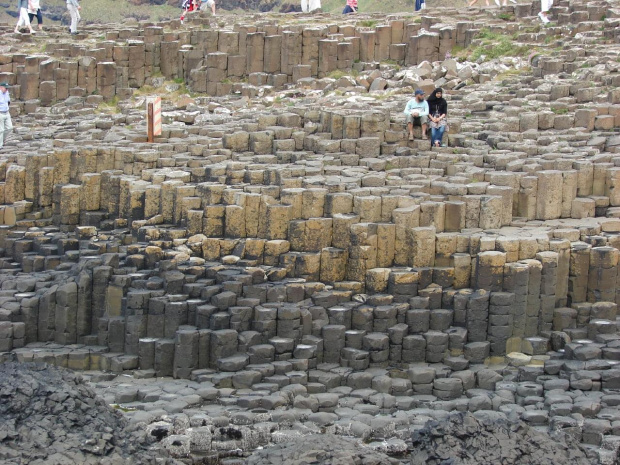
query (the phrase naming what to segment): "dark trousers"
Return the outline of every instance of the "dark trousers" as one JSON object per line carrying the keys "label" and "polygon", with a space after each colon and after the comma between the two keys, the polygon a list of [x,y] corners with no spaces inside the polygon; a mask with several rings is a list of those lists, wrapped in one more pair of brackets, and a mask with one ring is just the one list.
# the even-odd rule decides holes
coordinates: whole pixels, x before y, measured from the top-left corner
{"label": "dark trousers", "polygon": [[355,9],[348,5],[346,5],[343,11],[343,14],[347,14],[357,12],[357,8],[355,8]]}
{"label": "dark trousers", "polygon": [[43,19],[42,14],[40,9],[38,9],[36,13],[37,14],[30,13],[28,14],[30,22],[31,23],[32,23],[35,16],[37,17],[38,26],[39,25],[43,24]]}

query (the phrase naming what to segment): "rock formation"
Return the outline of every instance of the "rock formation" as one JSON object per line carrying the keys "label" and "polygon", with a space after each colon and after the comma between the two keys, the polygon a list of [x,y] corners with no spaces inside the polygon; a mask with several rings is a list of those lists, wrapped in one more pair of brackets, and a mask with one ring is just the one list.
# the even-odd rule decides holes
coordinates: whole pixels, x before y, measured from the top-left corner
{"label": "rock formation", "polygon": [[0,459],[2,463],[57,464],[71,463],[92,464],[139,464],[154,463],[155,456],[147,450],[149,442],[144,433],[130,429],[121,413],[110,408],[79,377],[67,370],[47,365],[5,363],[0,365]]}
{"label": "rock formation", "polygon": [[[536,23],[537,2],[496,9],[427,10],[423,15],[360,15],[335,19],[327,15],[192,16],[188,21],[85,27],[75,40],[52,26],[47,35],[9,37],[0,59],[0,81],[10,82],[15,133],[0,153],[0,360],[37,361],[81,371],[108,403],[120,405],[131,422],[150,432],[174,459],[237,462],[255,449],[321,432],[354,437],[393,459],[405,460],[414,448],[410,433],[453,412],[490,412],[547,432],[561,430],[577,440],[590,459],[613,464],[620,448],[618,303],[620,128],[620,12],[611,1],[560,0],[550,12],[555,24],[544,28]],[[415,88],[429,90],[442,85],[448,98],[450,128],[443,147],[431,149],[418,130],[415,141],[407,141],[402,110]],[[163,131],[152,143],[147,142],[145,102],[152,95],[162,96]]]}

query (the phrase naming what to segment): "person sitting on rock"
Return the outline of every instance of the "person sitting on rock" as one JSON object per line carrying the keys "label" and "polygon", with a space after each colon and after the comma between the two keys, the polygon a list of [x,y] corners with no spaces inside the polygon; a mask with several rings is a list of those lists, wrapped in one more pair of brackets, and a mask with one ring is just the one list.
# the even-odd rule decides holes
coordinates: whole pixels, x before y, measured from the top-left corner
{"label": "person sitting on rock", "polygon": [[410,142],[414,140],[413,128],[414,124],[422,126],[422,139],[427,140],[427,124],[429,112],[429,107],[427,102],[424,98],[425,92],[421,89],[417,89],[414,94],[414,98],[408,101],[404,111],[407,118],[407,123],[409,138]]}
{"label": "person sitting on rock", "polygon": [[356,13],[358,10],[358,1],[356,0],[347,0],[346,3],[343,13],[344,14]]}
{"label": "person sitting on rock", "polygon": [[429,115],[431,131],[431,146],[438,147],[442,146],[442,141],[443,135],[447,127],[447,101],[442,97],[443,92],[441,88],[437,88],[432,92],[427,101],[429,108]]}
{"label": "person sitting on rock", "polygon": [[187,13],[198,10],[200,7],[200,0],[183,0],[182,3],[181,7],[183,8],[183,12],[180,18],[181,24],[183,24],[185,18],[187,14]]}

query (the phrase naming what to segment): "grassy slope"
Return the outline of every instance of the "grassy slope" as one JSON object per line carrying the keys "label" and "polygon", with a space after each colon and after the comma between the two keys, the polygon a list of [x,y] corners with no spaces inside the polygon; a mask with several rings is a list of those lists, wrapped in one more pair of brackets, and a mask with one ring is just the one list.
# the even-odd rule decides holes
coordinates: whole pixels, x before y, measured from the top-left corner
{"label": "grassy slope", "polygon": [[[127,0],[80,0],[82,8],[81,14],[83,21],[89,22],[114,23],[122,23],[128,15],[136,14],[142,17],[155,21],[176,18],[180,15],[180,9],[173,6],[165,5],[142,5],[138,6],[130,4]],[[55,23],[45,16],[45,8],[54,8],[54,11],[66,12],[66,0],[41,0],[42,8],[44,16],[44,23]],[[11,24],[16,22],[18,18],[14,18],[2,11],[0,14],[0,21],[7,22]],[[14,0],[3,0],[6,2],[10,1],[10,8],[17,10],[13,6]],[[65,21],[69,19],[67,12]]]}
{"label": "grassy slope", "polygon": [[[178,17],[180,13],[180,8],[168,5],[144,5],[136,6],[131,4],[126,0],[81,0],[83,20],[87,22],[116,23],[122,23],[125,18],[133,14],[137,14],[139,18],[157,21]],[[360,13],[413,13],[414,7],[414,0],[358,0]],[[347,0],[322,0],[323,11],[336,14],[340,14]],[[51,7],[58,11],[65,11],[66,0],[41,0],[45,16],[45,9]],[[466,5],[465,0],[427,0],[428,4],[434,6],[445,6]],[[16,17],[11,17],[2,9],[0,13],[0,21],[12,24],[17,21]],[[2,0],[9,5],[9,9],[13,8],[14,0]],[[282,0],[282,3],[295,3],[299,0]],[[219,4],[225,4],[227,0],[215,0]],[[44,17],[44,22],[52,23],[48,17]],[[221,14],[226,14],[226,10],[220,10]]]}

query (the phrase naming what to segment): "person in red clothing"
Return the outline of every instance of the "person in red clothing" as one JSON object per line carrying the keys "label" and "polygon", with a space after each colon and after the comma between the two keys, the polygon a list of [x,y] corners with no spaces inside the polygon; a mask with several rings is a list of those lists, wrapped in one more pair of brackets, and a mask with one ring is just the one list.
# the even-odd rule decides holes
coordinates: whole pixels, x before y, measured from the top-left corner
{"label": "person in red clothing", "polygon": [[182,24],[188,12],[197,11],[200,7],[201,0],[183,0],[182,3],[183,12],[180,18]]}
{"label": "person in red clothing", "polygon": [[356,13],[358,10],[358,1],[356,0],[347,0],[346,5],[343,11],[343,14]]}

